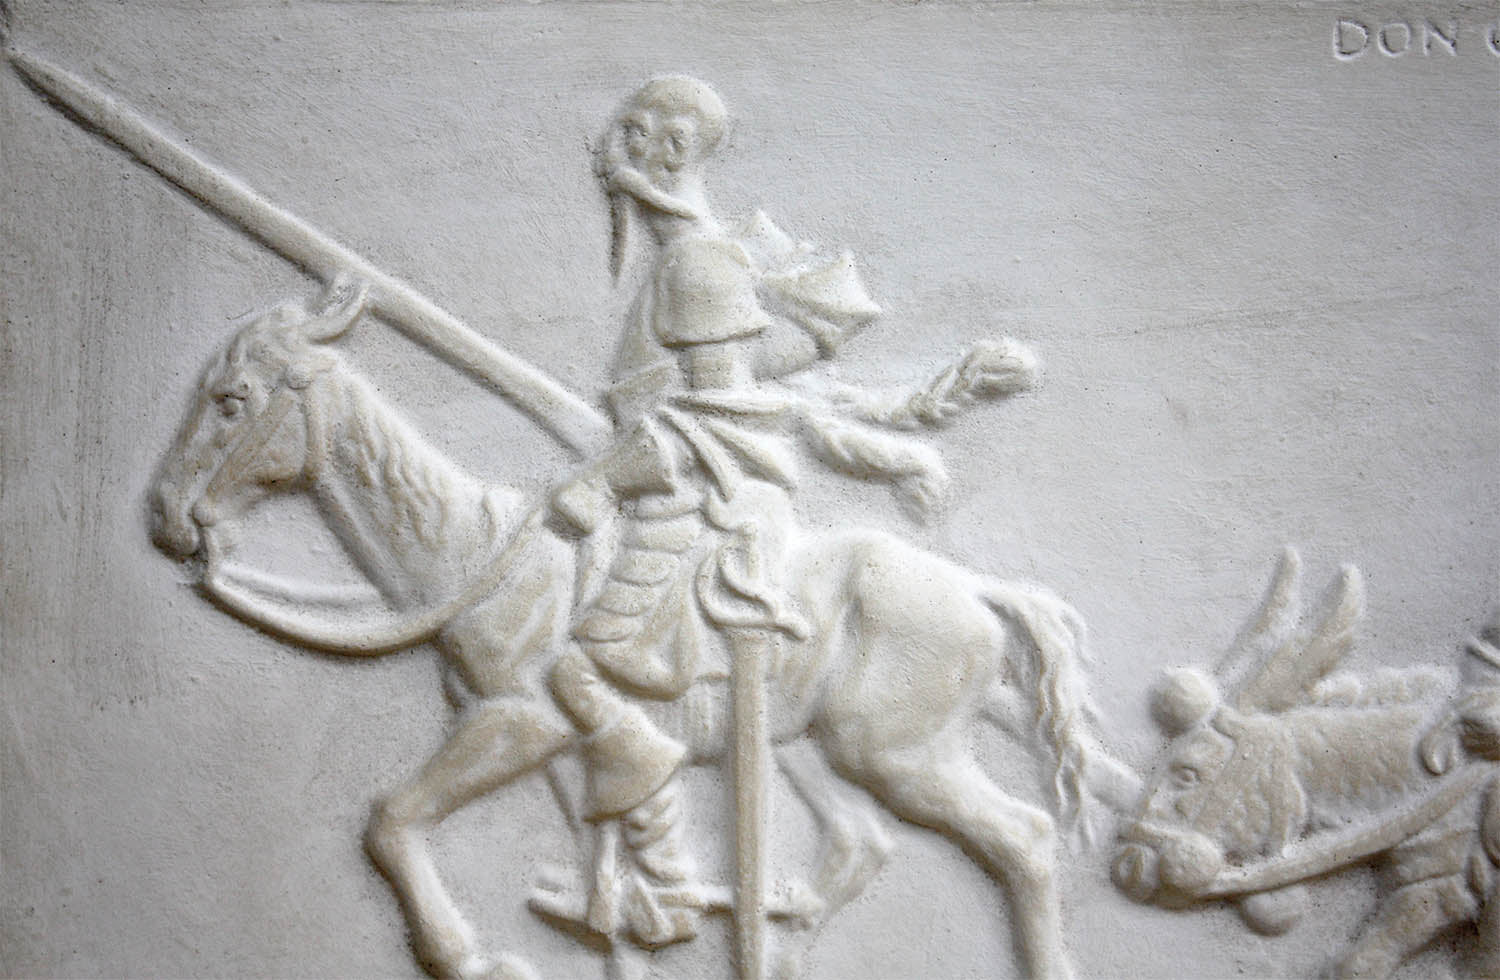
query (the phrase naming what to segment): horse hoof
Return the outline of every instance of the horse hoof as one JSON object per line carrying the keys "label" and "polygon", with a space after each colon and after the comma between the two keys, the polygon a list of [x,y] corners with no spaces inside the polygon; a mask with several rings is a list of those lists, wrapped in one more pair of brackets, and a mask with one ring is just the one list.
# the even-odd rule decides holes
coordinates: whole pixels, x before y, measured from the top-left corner
{"label": "horse hoof", "polygon": [[525,960],[510,954],[504,954],[498,959],[484,976],[482,980],[540,980],[539,975]]}
{"label": "horse hoof", "polygon": [[460,980],[540,980],[539,976],[526,961],[510,954],[505,954],[494,960],[477,954],[472,954],[465,957],[454,975]]}
{"label": "horse hoof", "polygon": [[784,921],[792,928],[798,930],[809,930],[820,924],[827,911],[827,902],[813,886],[803,880],[795,880],[779,889],[780,894],[774,895],[768,905],[767,913],[770,918]]}

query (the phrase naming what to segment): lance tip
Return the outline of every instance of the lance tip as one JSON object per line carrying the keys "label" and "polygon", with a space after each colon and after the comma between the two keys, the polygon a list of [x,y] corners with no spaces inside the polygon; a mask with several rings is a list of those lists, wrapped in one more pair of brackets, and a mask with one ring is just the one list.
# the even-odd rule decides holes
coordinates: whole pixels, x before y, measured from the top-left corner
{"label": "lance tip", "polygon": [[4,52],[7,58],[11,57],[13,53],[10,42],[13,35],[13,5],[11,0],[0,0],[0,51]]}

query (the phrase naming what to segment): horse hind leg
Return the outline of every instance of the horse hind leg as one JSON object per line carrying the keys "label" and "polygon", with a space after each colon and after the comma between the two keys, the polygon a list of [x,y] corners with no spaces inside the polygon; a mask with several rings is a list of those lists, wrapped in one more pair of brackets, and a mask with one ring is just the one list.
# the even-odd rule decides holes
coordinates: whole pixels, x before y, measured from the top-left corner
{"label": "horse hind leg", "polygon": [[424,841],[426,834],[449,815],[475,799],[540,766],[568,745],[570,732],[531,702],[508,698],[478,703],[463,719],[453,735],[412,779],[374,805],[364,840],[371,860],[391,884],[406,918],[414,951],[425,968],[437,978],[528,977],[531,972],[518,962],[491,963],[479,954],[470,928],[445,890]]}
{"label": "horse hind leg", "polygon": [[1057,838],[1053,819],[1044,811],[1004,794],[969,755],[957,750],[941,751],[930,745],[921,749],[894,750],[867,756],[851,775],[902,818],[938,831],[953,839],[998,881],[1009,897],[1013,927],[1026,973],[1031,977],[1063,980],[1072,976],[1062,939],[1060,905],[1053,872]]}
{"label": "horse hind leg", "polygon": [[795,789],[810,809],[822,833],[822,849],[813,881],[814,892],[823,910],[819,923],[860,894],[884,865],[894,845],[869,798],[843,781],[809,745],[789,746],[778,755],[778,761]]}

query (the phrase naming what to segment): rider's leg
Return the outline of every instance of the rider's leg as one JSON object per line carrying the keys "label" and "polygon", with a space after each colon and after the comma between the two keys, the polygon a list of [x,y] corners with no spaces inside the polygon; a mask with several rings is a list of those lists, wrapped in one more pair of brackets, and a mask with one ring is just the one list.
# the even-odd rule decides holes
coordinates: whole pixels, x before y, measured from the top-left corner
{"label": "rider's leg", "polygon": [[1405,959],[1451,925],[1477,917],[1477,903],[1462,876],[1457,874],[1404,885],[1383,898],[1372,921],[1365,927],[1356,943],[1334,968],[1333,975],[1339,978],[1381,978],[1390,976]]}
{"label": "rider's leg", "polygon": [[[609,893],[623,892],[626,924],[637,940],[648,946],[660,946],[694,937],[700,902],[695,900],[695,871],[684,843],[679,782],[674,778],[687,750],[661,732],[640,708],[621,697],[584,651],[574,647],[558,659],[550,678],[554,695],[586,735],[583,749],[588,777],[587,817],[594,821],[619,818],[622,839],[635,873],[623,889],[605,889]],[[614,921],[614,915],[591,906],[590,921]]]}
{"label": "rider's leg", "polygon": [[557,700],[577,724],[586,739],[583,746],[589,781],[588,818],[596,819],[620,815],[645,802],[666,784],[685,757],[685,747],[662,733],[638,706],[626,700],[603,675],[590,657],[576,646],[559,657],[550,676],[552,690]]}

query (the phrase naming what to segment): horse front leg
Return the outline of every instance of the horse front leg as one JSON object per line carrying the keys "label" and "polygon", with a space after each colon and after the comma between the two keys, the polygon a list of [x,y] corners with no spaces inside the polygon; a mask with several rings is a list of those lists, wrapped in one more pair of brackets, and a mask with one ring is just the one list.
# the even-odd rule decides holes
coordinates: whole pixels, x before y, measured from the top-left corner
{"label": "horse front leg", "polygon": [[416,956],[428,971],[439,978],[528,977],[531,972],[517,962],[492,963],[479,954],[471,930],[443,886],[425,843],[425,836],[445,818],[468,803],[533,770],[567,747],[573,735],[558,719],[527,699],[505,698],[481,702],[464,715],[457,730],[415,777],[374,805],[365,836],[366,849],[375,865],[391,883],[405,916]]}

